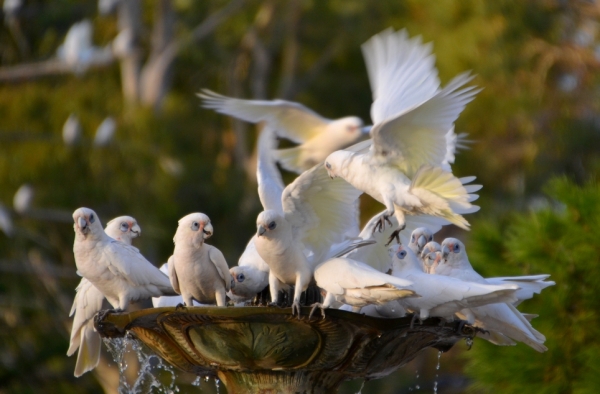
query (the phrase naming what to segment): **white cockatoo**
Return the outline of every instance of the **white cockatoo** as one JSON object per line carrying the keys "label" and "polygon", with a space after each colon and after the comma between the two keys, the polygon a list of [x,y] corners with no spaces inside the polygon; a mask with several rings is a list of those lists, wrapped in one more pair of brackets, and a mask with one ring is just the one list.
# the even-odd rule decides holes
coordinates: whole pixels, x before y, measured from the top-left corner
{"label": "white cockatoo", "polygon": [[[420,255],[418,256],[423,268],[426,273],[431,273],[435,272],[436,267],[442,259],[441,250],[441,245],[435,241],[431,241],[426,244],[423,248]],[[435,253],[439,251],[441,253]]]}
{"label": "white cockatoo", "polygon": [[453,128],[454,123],[468,102],[472,100],[478,91],[473,87],[463,87],[473,78],[467,74],[459,75],[443,89],[439,89],[439,82],[428,47],[414,41],[411,50],[401,56],[386,49],[386,44],[395,33],[391,32],[374,37],[362,46],[368,66],[370,58],[384,65],[377,67],[377,73],[369,71],[374,100],[371,109],[371,115],[374,125],[369,133],[373,139],[359,143],[352,147],[334,152],[326,158],[326,165],[330,176],[342,178],[386,206],[386,211],[381,217],[379,226],[383,227],[390,216],[395,215],[399,224],[392,237],[397,239],[405,223],[405,215],[427,214],[440,217],[464,229],[468,229],[468,223],[461,215],[476,211],[480,208],[471,204],[477,197],[473,193],[482,187],[478,185],[467,185],[475,177],[457,178],[450,172],[448,160],[449,140],[446,136]]}
{"label": "white cockatoo", "polygon": [[174,237],[174,251],[168,263],[170,280],[176,292],[182,295],[185,306],[193,306],[193,299],[203,304],[217,304],[217,306],[226,306],[226,294],[230,289],[233,283],[226,260],[223,255],[216,247],[206,244],[205,240],[213,234],[213,228],[208,216],[202,213],[190,213],[179,220],[177,230]]}
{"label": "white cockatoo", "polygon": [[279,137],[288,139],[300,145],[296,147],[274,151],[274,156],[286,170],[300,173],[323,161],[330,153],[358,142],[360,138],[367,135],[363,130],[363,123],[360,118],[353,116],[332,120],[323,117],[301,104],[283,100],[273,100],[269,101],[237,99],[221,95],[205,89],[199,95],[203,100],[203,107],[253,123],[265,122],[265,125],[276,131]]}
{"label": "white cockatoo", "polygon": [[251,299],[268,286],[269,271],[269,267],[265,261],[261,258],[256,249],[255,242],[256,235],[254,235],[249,242],[238,262],[238,266],[233,267],[229,270],[236,285],[229,291],[228,296],[235,302],[242,302]]}
{"label": "white cockatoo", "polygon": [[81,139],[82,129],[81,125],[78,118],[75,114],[70,114],[62,129],[62,135],[63,141],[65,145],[70,146],[74,145]]}
{"label": "white cockatoo", "polygon": [[351,239],[348,234],[358,234],[358,198],[362,193],[342,180],[330,180],[323,165],[317,165],[299,176],[282,191],[280,200],[266,191],[280,187],[269,176],[259,180],[259,194],[265,210],[257,216],[257,235],[254,243],[259,254],[270,268],[269,283],[272,302],[277,302],[277,296],[282,284],[295,285],[294,298],[292,308],[293,314],[300,313],[299,304],[301,292],[307,288],[312,279],[315,266],[329,258],[333,245],[339,244],[336,253],[346,253],[350,251],[340,246],[346,244],[349,248],[354,243],[365,242],[360,238]]}
{"label": "white cockatoo", "polygon": [[31,209],[32,202],[35,194],[34,189],[31,185],[26,183],[20,186],[16,192],[13,198],[13,207],[16,212],[21,214],[25,213]]}
{"label": "white cockatoo", "polygon": [[553,281],[545,281],[551,276],[548,274],[541,274],[537,275],[529,275],[513,277],[499,277],[485,278],[486,281],[491,284],[500,284],[507,283],[519,285],[520,289],[516,294],[518,299],[513,305],[516,306],[525,300],[533,298],[534,294],[540,294],[542,290],[548,287],[557,284]]}
{"label": "white cockatoo", "polygon": [[79,208],[73,214],[75,235],[74,250],[75,260],[79,274],[90,281],[107,299],[116,310],[124,311],[129,304],[155,296],[176,294],[170,284],[168,277],[161,272],[140,254],[137,248],[116,240],[107,235],[102,228],[99,218],[94,211],[88,208]]}
{"label": "white cockatoo", "polygon": [[458,279],[436,275],[429,275],[424,272],[421,263],[411,249],[402,245],[396,245],[389,248],[390,256],[392,260],[392,275],[413,282],[412,288],[422,297],[411,299],[405,299],[396,301],[406,309],[419,314],[420,319],[423,320],[431,316],[452,319],[454,314],[467,307],[473,307],[501,302],[512,302],[516,299],[515,292],[519,289],[517,285],[506,284],[502,285],[489,285],[472,282],[466,282]]}
{"label": "white cockatoo", "polygon": [[[97,366],[100,355],[100,336],[95,330],[93,324],[93,317],[102,309],[102,305],[105,298],[101,291],[96,288],[89,280],[83,277],[76,289],[76,295],[69,316],[75,315],[71,331],[70,345],[66,355],[70,356],[79,349],[74,375],[78,377]],[[141,229],[134,218],[127,216],[121,216],[110,221],[104,231],[110,237],[127,245],[132,245],[132,239],[138,237],[141,233]]]}
{"label": "white cockatoo", "polygon": [[103,147],[108,145],[112,140],[116,130],[116,120],[110,116],[105,118],[101,124],[98,127],[96,131],[93,143],[95,147]]}
{"label": "white cockatoo", "polygon": [[325,318],[324,309],[329,308],[335,301],[350,305],[354,312],[359,312],[362,307],[370,304],[383,305],[392,301],[409,297],[417,297],[421,296],[414,289],[410,280],[391,276],[380,272],[368,265],[348,258],[334,258],[324,262],[317,266],[314,273],[315,281],[319,287],[327,292],[323,302],[314,304],[309,319],[317,308],[321,309],[323,318]]}
{"label": "white cockatoo", "polygon": [[0,203],[0,229],[4,232],[6,236],[11,237],[13,237],[12,236],[14,232],[14,227],[12,219],[9,211],[4,205]]}
{"label": "white cockatoo", "polygon": [[[169,296],[153,297],[152,300],[153,307],[157,308],[162,307],[176,307],[183,304],[183,299],[181,295],[176,295],[174,296]],[[169,274],[169,266],[168,262],[163,264],[159,268],[161,272],[168,276]],[[203,304],[201,304],[196,301],[193,301],[193,306],[206,306]]]}
{"label": "white cockatoo", "polygon": [[[496,332],[515,341],[522,342],[540,352],[548,350],[544,345],[545,336],[533,328],[526,317],[521,314],[509,301],[508,303],[500,303],[474,308],[464,309],[456,315],[490,332]],[[469,261],[463,243],[456,238],[446,238],[442,243],[442,260],[435,268],[435,274],[448,276],[466,281],[486,284],[490,283],[474,270]]]}
{"label": "white cockatoo", "polygon": [[88,20],[83,20],[73,25],[68,31],[63,44],[58,48],[57,57],[76,72],[84,72],[92,63],[106,63],[112,61],[113,57],[110,48],[101,48],[93,46],[92,41],[93,30],[92,23]]}
{"label": "white cockatoo", "polygon": [[425,227],[420,227],[412,231],[410,239],[408,246],[416,256],[420,256],[423,249],[427,243],[433,241],[433,234],[431,230]]}

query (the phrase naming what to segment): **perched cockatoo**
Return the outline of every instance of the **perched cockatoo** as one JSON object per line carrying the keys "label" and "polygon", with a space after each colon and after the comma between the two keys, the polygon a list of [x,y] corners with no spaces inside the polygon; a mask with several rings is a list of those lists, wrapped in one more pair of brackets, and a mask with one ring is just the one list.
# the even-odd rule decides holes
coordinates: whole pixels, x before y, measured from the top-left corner
{"label": "perched cockatoo", "polygon": [[256,236],[253,236],[239,260],[237,266],[233,267],[229,270],[236,285],[229,291],[228,296],[235,302],[242,302],[251,299],[268,286],[269,267],[265,261],[261,258],[256,249],[255,242]]}
{"label": "perched cockatoo", "polygon": [[193,299],[203,304],[217,304],[217,306],[226,306],[226,294],[230,289],[233,283],[226,260],[223,255],[216,247],[206,244],[205,240],[213,234],[213,228],[208,216],[202,213],[191,213],[180,219],[178,227],[174,237],[174,251],[168,263],[170,280],[176,292],[182,295],[185,306],[193,306]]}
{"label": "perched cockatoo", "polygon": [[461,215],[476,211],[480,208],[471,204],[477,197],[473,193],[482,187],[478,185],[467,185],[475,177],[457,178],[450,172],[448,160],[449,140],[446,136],[466,104],[472,100],[478,91],[473,87],[463,87],[473,78],[467,74],[460,75],[450,82],[444,89],[440,89],[432,57],[425,46],[415,45],[413,49],[403,56],[391,54],[385,45],[388,35],[374,37],[362,47],[366,59],[379,59],[384,65],[378,68],[377,74],[369,72],[374,98],[370,113],[374,124],[370,131],[371,139],[357,144],[345,150],[336,151],[327,157],[326,164],[330,176],[342,178],[386,206],[386,212],[380,217],[380,228],[394,214],[399,225],[390,238],[396,238],[405,225],[405,215],[427,214],[440,217],[464,229],[468,229],[468,223]]}
{"label": "perched cockatoo", "polygon": [[[71,356],[78,348],[79,350],[74,375],[77,377],[97,366],[100,355],[100,337],[93,327],[93,317],[101,310],[105,296],[89,280],[83,277],[76,289],[76,295],[69,316],[74,316],[69,347],[67,355]],[[121,216],[110,221],[104,231],[108,236],[127,245],[132,245],[132,239],[138,237],[141,233],[141,229],[134,218],[127,216]]]}
{"label": "perched cockatoo", "polygon": [[107,235],[102,228],[99,218],[94,211],[88,208],[79,208],[73,214],[75,235],[74,250],[75,260],[79,274],[90,281],[107,299],[114,308],[121,311],[125,310],[129,304],[135,302],[155,296],[176,294],[170,284],[168,277],[161,272],[140,254],[136,248],[114,239]]}
{"label": "perched cockatoo", "polygon": [[419,314],[420,319],[423,320],[431,316],[440,317],[447,319],[452,319],[454,314],[465,308],[491,304],[501,302],[512,302],[516,300],[515,292],[519,289],[517,285],[506,284],[502,285],[489,285],[472,282],[466,282],[458,279],[436,275],[428,275],[423,271],[422,266],[417,257],[410,248],[399,245],[389,247],[390,256],[392,260],[392,275],[413,282],[412,288],[422,297],[411,299],[405,299],[396,301],[406,309]]}
{"label": "perched cockatoo", "polygon": [[410,239],[408,246],[416,256],[420,256],[421,253],[426,244],[433,241],[433,234],[431,230],[425,227],[420,227],[412,231]]}
{"label": "perched cockatoo", "polygon": [[435,253],[437,252],[441,252],[441,245],[435,241],[431,241],[426,244],[423,248],[420,255],[418,255],[420,261],[423,267],[423,270],[427,273],[431,273],[435,272],[436,267],[442,259],[441,253]]}
{"label": "perched cockatoo", "polygon": [[[545,337],[531,326],[527,318],[523,315],[510,302],[465,309],[456,315],[486,330],[499,333],[513,340],[524,343],[541,353],[548,349],[543,345]],[[435,268],[435,274],[448,276],[466,281],[486,284],[490,283],[473,269],[468,259],[463,243],[456,238],[447,238],[442,243],[442,260]]]}
{"label": "perched cockatoo", "polygon": [[322,303],[314,303],[309,319],[317,308],[321,308],[323,318],[325,318],[325,309],[331,306],[336,301],[352,306],[353,312],[359,312],[362,307],[370,304],[383,305],[394,300],[420,296],[414,289],[410,280],[395,277],[380,272],[368,265],[348,258],[333,258],[317,266],[315,270],[314,275],[317,285],[328,293]]}

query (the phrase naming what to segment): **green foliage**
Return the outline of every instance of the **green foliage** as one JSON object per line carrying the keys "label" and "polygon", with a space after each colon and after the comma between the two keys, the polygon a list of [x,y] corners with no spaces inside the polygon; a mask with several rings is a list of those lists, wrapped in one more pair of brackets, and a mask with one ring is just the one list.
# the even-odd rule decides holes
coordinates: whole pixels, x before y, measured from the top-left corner
{"label": "green foliage", "polygon": [[469,247],[470,260],[478,271],[487,276],[548,273],[557,284],[519,306],[520,310],[541,315],[533,321],[534,327],[546,335],[548,352],[541,355],[521,343],[514,348],[502,348],[480,341],[466,355],[465,371],[474,381],[472,388],[474,392],[592,393],[598,386],[598,372],[600,365],[600,321],[599,308],[600,276],[598,269],[600,250],[597,238],[600,233],[600,185],[593,181],[581,187],[563,177],[550,182],[546,190],[551,200],[548,206],[537,211],[513,214],[502,224],[497,220],[477,224],[477,231],[473,233]]}

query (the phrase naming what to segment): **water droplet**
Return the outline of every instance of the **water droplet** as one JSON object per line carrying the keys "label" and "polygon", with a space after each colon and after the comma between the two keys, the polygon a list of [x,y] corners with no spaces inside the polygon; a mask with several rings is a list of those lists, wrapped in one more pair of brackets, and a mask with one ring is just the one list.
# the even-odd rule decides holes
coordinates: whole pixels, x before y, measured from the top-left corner
{"label": "water droplet", "polygon": [[205,376],[204,379],[205,382],[209,382],[210,378],[209,376]]}
{"label": "water droplet", "polygon": [[468,349],[469,350],[470,350],[473,344],[473,339],[471,338],[466,338],[466,342]]}
{"label": "water droplet", "polygon": [[201,377],[199,376],[197,376],[195,380],[192,383],[193,386],[199,387],[201,383]]}
{"label": "water droplet", "polygon": [[219,387],[220,381],[218,378],[215,378],[215,385],[217,394],[219,394],[220,390],[220,385]]}
{"label": "water droplet", "polygon": [[420,389],[420,385],[417,384],[415,387],[418,391]]}
{"label": "water droplet", "polygon": [[363,381],[360,388],[359,387],[359,391],[355,394],[361,394],[362,392],[362,388],[363,390],[366,381],[364,379]]}

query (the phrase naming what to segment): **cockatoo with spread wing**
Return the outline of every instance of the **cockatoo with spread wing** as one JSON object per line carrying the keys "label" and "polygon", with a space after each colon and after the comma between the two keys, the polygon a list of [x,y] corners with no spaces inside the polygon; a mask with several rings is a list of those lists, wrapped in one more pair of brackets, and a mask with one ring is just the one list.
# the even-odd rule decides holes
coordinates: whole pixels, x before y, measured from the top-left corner
{"label": "cockatoo with spread wing", "polygon": [[[323,165],[318,165],[302,174],[284,189],[280,203],[261,198],[265,210],[258,215],[255,245],[259,255],[270,266],[269,283],[272,302],[276,302],[281,283],[295,286],[292,314],[300,313],[300,295],[308,286],[312,279],[315,266],[327,259],[332,245],[347,241],[349,246],[356,240],[350,240],[347,235],[350,229],[354,229],[358,234],[358,198],[362,193],[343,180],[330,180]],[[259,188],[266,186],[259,181]]]}
{"label": "cockatoo with spread wing", "polygon": [[182,295],[185,306],[192,306],[193,299],[204,304],[212,304],[216,302],[217,306],[226,306],[226,294],[230,289],[233,282],[227,263],[222,253],[215,247],[205,243],[205,239],[211,236],[213,232],[213,228],[208,216],[202,213],[192,213],[179,220],[179,224],[174,237],[175,248],[173,254],[169,260],[169,277],[175,291]]}
{"label": "cockatoo with spread wing", "polygon": [[[276,150],[274,156],[285,169],[299,173],[322,161],[331,153],[351,145],[364,138],[372,126],[362,127],[362,120],[354,116],[333,120],[326,119],[310,109],[298,103],[281,100],[266,101],[237,99],[224,96],[204,89],[199,95],[203,100],[203,107],[253,123],[264,122],[281,136],[301,145],[293,148]],[[392,75],[388,72],[389,64],[400,58],[408,57],[421,60],[420,66],[427,69],[426,78],[414,82],[427,84],[427,89],[434,90],[439,86],[430,44],[425,45],[421,43],[420,37],[409,39],[406,31],[394,32],[391,28],[373,37],[365,46],[363,50],[370,82],[374,96],[378,96],[382,86],[391,82],[385,78],[404,79],[403,73],[413,73],[410,68],[397,68]],[[448,128],[445,136],[447,148],[444,154],[444,168],[449,170],[449,165],[454,162],[455,150],[464,139],[464,135],[456,135],[453,128]],[[418,104],[423,99],[418,91],[408,91],[401,93]],[[378,106],[385,105],[379,100]]]}
{"label": "cockatoo with spread wing", "polygon": [[413,299],[405,299],[397,301],[406,309],[418,313],[421,320],[433,316],[452,319],[454,314],[465,308],[491,304],[499,302],[512,302],[516,299],[515,292],[519,289],[517,285],[506,284],[502,285],[491,285],[462,281],[458,279],[436,275],[429,275],[424,272],[418,259],[411,249],[402,245],[397,245],[389,248],[390,256],[392,260],[392,275],[413,282],[413,289],[422,297]]}
{"label": "cockatoo with spread wing", "polygon": [[[263,207],[284,216],[284,185],[279,172],[275,165],[273,154],[275,142],[274,130],[267,125],[259,135],[258,144],[258,152],[257,175],[259,197]],[[234,301],[238,302],[252,298],[269,284],[270,269],[268,263],[261,256],[257,244],[259,236],[257,233],[249,242],[236,267],[230,269],[236,285],[230,292],[230,296]],[[355,238],[358,234],[357,207],[344,203],[352,207],[348,219],[342,222],[350,225],[344,228],[345,232],[349,237],[335,235],[330,239],[341,241],[331,244],[316,242],[309,237],[301,250],[306,260],[313,263],[317,263],[329,258],[347,253],[353,248],[373,242]],[[318,176],[305,174],[302,183],[297,183],[293,190],[290,184],[287,198],[291,203],[300,197],[304,199],[318,192],[327,178],[324,170],[319,170]],[[288,202],[286,213],[299,225],[296,231],[301,232],[306,230],[301,229],[300,211],[313,212],[307,227],[316,226],[322,220],[328,220],[326,196],[322,201],[315,197],[314,201],[324,205],[313,210],[308,204],[305,208],[302,202],[296,207]],[[278,289],[284,289],[296,282],[287,283],[279,281]],[[360,193],[347,185],[342,190],[351,190],[352,195],[359,195]],[[334,193],[326,195],[333,198],[332,206],[336,206],[335,202],[337,198]],[[303,280],[306,275],[312,277],[312,269],[309,274],[303,274]],[[335,220],[335,215],[344,213],[332,211]],[[306,193],[306,195],[300,196],[296,193]],[[271,294],[277,293],[271,288]],[[314,184],[309,184],[317,179]],[[324,186],[328,187],[326,182]]]}
{"label": "cockatoo with spread wing", "polygon": [[[76,295],[69,315],[74,317],[71,333],[70,346],[66,355],[70,356],[79,349],[74,375],[77,377],[97,366],[100,355],[100,337],[93,327],[93,317],[102,309],[102,305],[105,297],[89,280],[83,277],[76,289]],[[107,225],[104,231],[108,236],[127,245],[132,245],[132,239],[138,237],[141,233],[141,229],[134,218],[127,216],[121,216],[110,221]]]}
{"label": "cockatoo with spread wing", "polygon": [[283,149],[274,151],[275,157],[285,169],[299,173],[308,169],[321,162],[332,152],[354,144],[362,137],[367,135],[363,130],[363,123],[361,119],[353,116],[332,120],[323,117],[301,104],[283,100],[275,100],[269,101],[237,99],[220,95],[209,90],[204,90],[199,95],[203,100],[203,107],[253,123],[263,122],[277,132],[279,136],[290,140],[301,145],[293,148]]}
{"label": "cockatoo with spread wing", "polygon": [[420,297],[413,289],[411,280],[394,277],[380,272],[368,265],[348,258],[333,258],[317,266],[315,270],[314,275],[317,285],[328,293],[323,302],[314,304],[311,313],[311,317],[317,307],[321,309],[323,318],[325,318],[324,310],[332,305],[336,301],[352,306],[353,312],[359,312],[362,307],[370,304],[383,305],[391,301],[408,297]]}
{"label": "cockatoo with spread wing", "polygon": [[114,308],[121,311],[125,310],[129,304],[135,302],[155,296],[176,294],[170,284],[168,277],[161,272],[140,254],[137,248],[118,241],[106,234],[102,228],[99,218],[94,211],[88,208],[79,208],[73,213],[75,236],[74,249],[74,255],[78,273],[91,282],[107,299]]}
{"label": "cockatoo with spread wing", "polygon": [[393,214],[400,225],[391,235],[398,240],[399,231],[405,226],[405,215],[415,215],[426,214],[440,217],[464,229],[468,229],[468,223],[461,215],[477,211],[479,207],[470,204],[478,197],[473,193],[482,187],[478,185],[465,185],[476,179],[472,177],[457,178],[449,171],[447,135],[460,113],[478,91],[473,87],[463,87],[473,78],[467,74],[459,75],[444,88],[440,90],[436,70],[431,66],[433,59],[426,50],[417,48],[405,56],[390,56],[384,45],[379,43],[386,38],[376,37],[362,46],[366,59],[383,59],[385,66],[379,67],[377,74],[369,72],[374,98],[371,113],[374,124],[370,132],[372,139],[333,153],[326,158],[326,165],[330,176],[342,178],[386,206],[386,212],[380,217],[380,228]]}
{"label": "cockatoo with spread wing", "polygon": [[[548,350],[544,345],[545,336],[533,328],[529,321],[509,302],[465,309],[458,313],[458,316],[491,332],[497,332],[513,340],[522,342],[540,352]],[[442,255],[443,259],[435,268],[435,275],[443,275],[467,281],[488,284],[489,282],[474,270],[469,261],[463,243],[456,238],[447,238],[442,243]]]}

